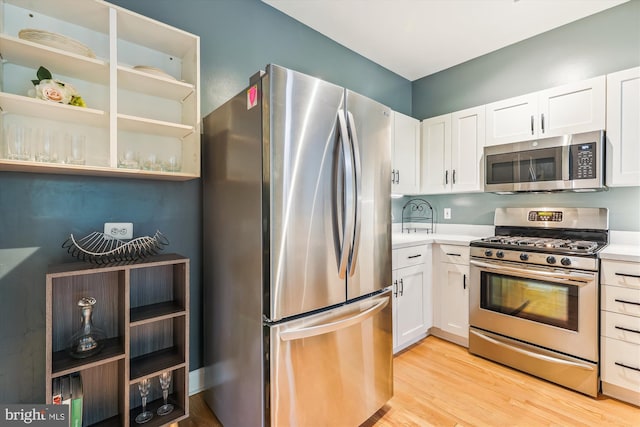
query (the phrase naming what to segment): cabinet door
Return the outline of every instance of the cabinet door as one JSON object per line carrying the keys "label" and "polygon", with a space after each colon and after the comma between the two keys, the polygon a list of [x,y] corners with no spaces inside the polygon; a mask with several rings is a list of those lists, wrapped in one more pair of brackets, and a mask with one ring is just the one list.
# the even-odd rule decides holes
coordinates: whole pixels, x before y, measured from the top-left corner
{"label": "cabinet door", "polygon": [[420,122],[414,118],[395,112],[393,113],[394,121],[393,168],[395,173],[393,177],[392,186],[392,192],[402,194],[417,194],[420,190],[420,132]]}
{"label": "cabinet door", "polygon": [[[392,270],[392,293],[393,309],[392,322],[393,344],[394,354],[398,346],[398,318],[397,320],[398,312],[398,279],[397,270]],[[392,251],[394,254],[398,251],[394,250]]]}
{"label": "cabinet door", "polygon": [[605,76],[600,76],[595,78],[581,81],[543,91],[539,95],[539,105],[538,138],[559,136],[567,134],[605,129]]}
{"label": "cabinet door", "polygon": [[488,146],[520,141],[531,139],[536,137],[538,109],[538,97],[537,93],[530,94],[499,101],[486,105],[486,140],[485,144]]}
{"label": "cabinet door", "polygon": [[421,192],[425,194],[436,194],[449,192],[451,187],[451,177],[449,169],[451,162],[451,113],[424,120],[422,123],[422,171]]}
{"label": "cabinet door", "polygon": [[396,347],[400,348],[411,343],[421,336],[425,331],[425,322],[423,304],[424,297],[423,292],[424,274],[424,269],[423,265],[419,265],[401,269],[396,271],[398,280],[396,302],[397,329],[396,331],[397,343]]}
{"label": "cabinet door", "polygon": [[468,324],[469,296],[468,289],[469,267],[461,264],[440,263],[439,283],[437,285],[439,289],[439,299],[440,329],[464,338],[468,338]]}
{"label": "cabinet door", "polygon": [[607,150],[606,155],[607,165],[606,170],[607,174],[606,181],[607,186],[640,186],[640,140],[640,67],[626,70],[607,75],[607,98],[606,102],[607,114],[606,124]]}
{"label": "cabinet door", "polygon": [[485,106],[480,106],[453,113],[451,117],[452,128],[451,149],[451,180],[453,192],[483,191],[483,173],[482,160],[485,137]]}

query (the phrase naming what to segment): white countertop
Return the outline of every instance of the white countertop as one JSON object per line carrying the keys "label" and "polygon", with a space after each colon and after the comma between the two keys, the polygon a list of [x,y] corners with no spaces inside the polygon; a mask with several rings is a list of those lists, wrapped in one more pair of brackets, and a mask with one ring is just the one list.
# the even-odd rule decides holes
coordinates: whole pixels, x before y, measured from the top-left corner
{"label": "white countertop", "polygon": [[393,233],[392,238],[392,245],[393,249],[413,246],[421,244],[431,244],[435,243],[439,244],[468,245],[470,241],[481,238],[482,236],[461,235],[434,233],[409,233]]}
{"label": "white countertop", "polygon": [[636,262],[640,262],[640,232],[624,231],[616,231],[612,230],[610,233],[610,244],[598,253],[601,259],[606,259]]}
{"label": "white countertop", "polygon": [[610,244],[598,253],[601,259],[607,259],[623,261],[627,261],[636,262],[640,263],[640,245],[616,244]]}
{"label": "white countertop", "polygon": [[462,245],[467,246],[470,241],[493,235],[494,230],[494,226],[452,225],[436,224],[436,233],[419,232],[409,233],[401,233],[400,228],[394,227],[394,231],[392,235],[392,245],[393,249],[413,246],[421,244],[443,244]]}

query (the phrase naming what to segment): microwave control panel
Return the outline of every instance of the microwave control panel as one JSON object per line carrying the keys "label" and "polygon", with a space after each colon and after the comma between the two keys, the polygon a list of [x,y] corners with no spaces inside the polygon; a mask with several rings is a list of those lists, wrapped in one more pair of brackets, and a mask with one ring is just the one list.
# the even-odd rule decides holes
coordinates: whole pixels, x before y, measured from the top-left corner
{"label": "microwave control panel", "polygon": [[592,179],[596,178],[596,145],[593,141],[592,143],[577,144],[570,147],[570,152],[571,164],[570,173],[571,179]]}

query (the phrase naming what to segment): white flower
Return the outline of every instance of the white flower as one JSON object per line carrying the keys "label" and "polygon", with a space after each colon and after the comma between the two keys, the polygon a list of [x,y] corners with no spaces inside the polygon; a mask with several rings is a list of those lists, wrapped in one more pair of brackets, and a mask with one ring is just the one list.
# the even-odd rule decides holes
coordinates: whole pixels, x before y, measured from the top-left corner
{"label": "white flower", "polygon": [[77,91],[69,84],[57,80],[47,79],[45,80],[41,80],[39,84],[35,86],[36,98],[49,101],[66,104],[69,104],[73,96],[77,95]]}

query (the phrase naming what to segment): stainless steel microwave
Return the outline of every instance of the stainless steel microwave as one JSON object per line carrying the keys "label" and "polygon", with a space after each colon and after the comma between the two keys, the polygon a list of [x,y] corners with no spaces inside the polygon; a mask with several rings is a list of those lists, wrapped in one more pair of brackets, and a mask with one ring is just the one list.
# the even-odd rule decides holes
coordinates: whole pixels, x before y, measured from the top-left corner
{"label": "stainless steel microwave", "polygon": [[604,183],[604,151],[605,145],[604,130],[584,133],[485,147],[484,151],[485,169],[485,191],[499,193],[569,191],[595,191],[607,189]]}

